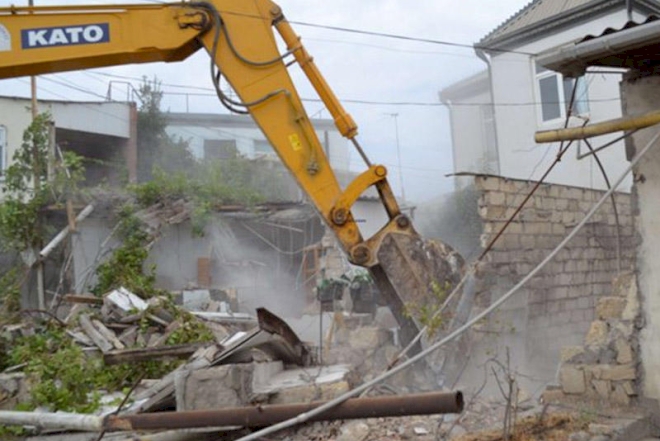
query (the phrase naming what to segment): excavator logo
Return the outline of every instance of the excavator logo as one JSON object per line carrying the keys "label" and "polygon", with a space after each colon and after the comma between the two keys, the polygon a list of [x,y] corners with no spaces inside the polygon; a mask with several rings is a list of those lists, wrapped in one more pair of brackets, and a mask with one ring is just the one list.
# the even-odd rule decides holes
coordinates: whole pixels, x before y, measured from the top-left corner
{"label": "excavator logo", "polygon": [[104,43],[110,40],[109,27],[109,23],[97,23],[84,25],[42,28],[26,29],[21,30],[21,44],[23,49],[29,49],[49,47],[88,44]]}

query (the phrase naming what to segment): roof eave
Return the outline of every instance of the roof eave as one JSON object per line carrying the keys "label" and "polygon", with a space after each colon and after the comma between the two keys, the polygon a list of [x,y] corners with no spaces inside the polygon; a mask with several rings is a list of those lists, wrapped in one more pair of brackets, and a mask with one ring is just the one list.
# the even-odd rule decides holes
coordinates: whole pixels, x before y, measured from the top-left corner
{"label": "roof eave", "polygon": [[480,48],[486,51],[491,51],[494,49],[504,49],[519,46],[554,31],[560,27],[565,27],[582,21],[586,18],[593,18],[594,14],[600,14],[621,5],[621,0],[595,0],[584,5],[569,10],[562,13],[534,23],[512,32],[490,39],[487,37],[475,44],[475,48]]}
{"label": "roof eave", "polygon": [[607,56],[611,56],[628,51],[660,43],[660,20],[582,42],[570,44],[547,52],[540,55],[537,60],[543,66],[554,71],[573,77],[582,75],[589,66],[597,64],[597,60]]}
{"label": "roof eave", "polygon": [[[565,27],[578,22],[593,18],[594,14],[600,14],[624,5],[620,0],[595,0],[584,5],[535,23],[500,37],[490,38],[487,36],[475,44],[475,48],[479,48],[496,53],[498,49],[507,49],[528,43],[534,39],[537,39],[561,27]],[[650,0],[636,0],[633,5],[636,11],[643,13],[660,13],[660,6]]]}

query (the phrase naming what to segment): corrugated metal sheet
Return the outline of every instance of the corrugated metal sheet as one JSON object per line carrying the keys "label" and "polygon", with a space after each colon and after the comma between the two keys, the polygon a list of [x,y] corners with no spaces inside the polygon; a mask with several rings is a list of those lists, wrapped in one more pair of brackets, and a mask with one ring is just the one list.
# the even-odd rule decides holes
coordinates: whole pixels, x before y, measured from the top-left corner
{"label": "corrugated metal sheet", "polygon": [[619,32],[648,23],[656,21],[660,18],[656,15],[649,15],[646,19],[640,22],[629,21],[619,28],[615,28],[609,27],[604,30],[601,34],[597,35],[588,35],[583,38],[578,44],[582,42],[588,41],[593,39]]}
{"label": "corrugated metal sheet", "polygon": [[512,34],[531,25],[586,4],[594,0],[533,0],[490,33],[483,38],[478,44],[485,45],[506,35]]}

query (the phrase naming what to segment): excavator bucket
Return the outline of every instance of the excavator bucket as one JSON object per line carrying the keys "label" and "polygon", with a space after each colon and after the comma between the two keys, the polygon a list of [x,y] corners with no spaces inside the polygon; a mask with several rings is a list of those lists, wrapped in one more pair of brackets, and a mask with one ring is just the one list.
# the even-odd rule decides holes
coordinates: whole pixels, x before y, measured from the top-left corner
{"label": "excavator bucket", "polygon": [[[419,332],[422,326],[416,314],[422,305],[438,306],[461,280],[464,260],[452,247],[439,241],[422,239],[410,225],[402,231],[390,231],[383,234],[376,252],[378,264],[369,268],[383,298],[387,303],[400,326],[400,338],[403,345],[407,346]],[[410,351],[415,354],[422,348],[418,342]]]}

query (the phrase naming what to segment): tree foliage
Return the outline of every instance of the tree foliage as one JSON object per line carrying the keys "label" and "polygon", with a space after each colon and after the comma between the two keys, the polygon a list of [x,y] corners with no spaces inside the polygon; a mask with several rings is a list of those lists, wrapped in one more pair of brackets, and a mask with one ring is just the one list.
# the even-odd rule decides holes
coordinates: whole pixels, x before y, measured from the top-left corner
{"label": "tree foliage", "polygon": [[194,167],[196,162],[188,148],[188,143],[180,139],[176,140],[166,133],[167,120],[161,109],[163,94],[160,83],[157,79],[149,80],[145,77],[139,89],[140,103],[138,110],[137,130],[138,162],[138,177],[140,181],[147,181],[153,177],[152,171],[155,166],[167,171],[189,171]]}
{"label": "tree foliage", "polygon": [[4,199],[0,206],[0,235],[4,249],[21,251],[38,245],[49,234],[49,228],[41,220],[44,208],[49,205],[62,203],[65,199],[77,191],[79,183],[85,178],[82,158],[72,152],[65,152],[62,159],[54,163],[52,176],[48,176],[50,114],[44,113],[37,116],[24,132],[22,146],[14,152],[12,163],[5,172],[3,189]]}

